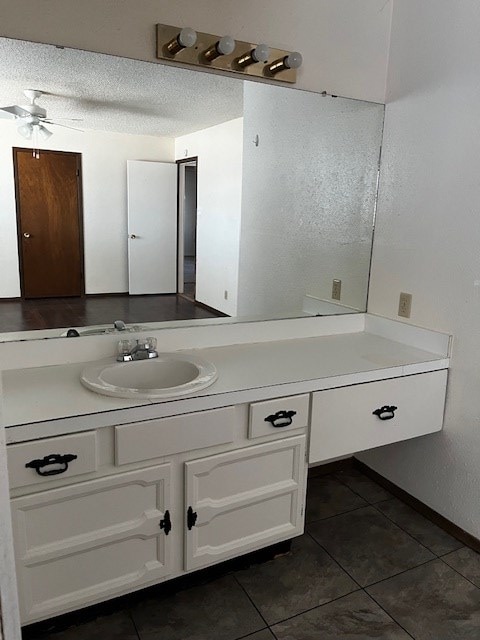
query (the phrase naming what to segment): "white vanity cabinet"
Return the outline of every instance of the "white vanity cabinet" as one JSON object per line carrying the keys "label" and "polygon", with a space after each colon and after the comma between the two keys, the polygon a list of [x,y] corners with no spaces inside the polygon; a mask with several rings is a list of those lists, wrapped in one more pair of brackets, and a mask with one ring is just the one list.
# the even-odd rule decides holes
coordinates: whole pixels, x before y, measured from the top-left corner
{"label": "white vanity cabinet", "polygon": [[[306,427],[284,435],[281,428],[273,428],[261,441],[248,439],[248,406],[243,405],[153,420],[11,445],[7,448],[12,484],[16,486],[11,502],[22,624],[31,623],[105,600],[299,535],[303,532],[307,466],[306,459]],[[59,475],[44,475],[59,468],[56,464],[26,470],[25,463],[36,457],[50,458],[67,451],[76,456]],[[286,412],[291,404],[280,402]]]}
{"label": "white vanity cabinet", "polygon": [[442,430],[447,380],[447,369],[432,372],[320,391],[312,394],[312,407],[309,458],[309,463],[313,464],[334,458],[344,456],[368,449],[436,432]]}

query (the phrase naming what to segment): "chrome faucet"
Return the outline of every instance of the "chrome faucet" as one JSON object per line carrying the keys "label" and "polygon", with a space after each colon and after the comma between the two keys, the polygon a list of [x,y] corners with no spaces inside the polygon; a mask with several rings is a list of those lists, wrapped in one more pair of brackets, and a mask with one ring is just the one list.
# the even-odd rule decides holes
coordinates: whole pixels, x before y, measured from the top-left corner
{"label": "chrome faucet", "polygon": [[143,339],[138,339],[134,344],[132,340],[121,340],[118,344],[118,350],[117,361],[122,362],[136,361],[141,360],[154,358],[158,357],[158,353],[156,349],[157,345],[157,341],[156,338],[151,337]]}

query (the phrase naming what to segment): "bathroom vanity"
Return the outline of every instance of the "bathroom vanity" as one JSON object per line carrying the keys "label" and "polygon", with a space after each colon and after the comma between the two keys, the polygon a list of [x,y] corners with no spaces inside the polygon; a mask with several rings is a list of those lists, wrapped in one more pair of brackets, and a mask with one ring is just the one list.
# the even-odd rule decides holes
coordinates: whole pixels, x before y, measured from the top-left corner
{"label": "bathroom vanity", "polygon": [[28,624],[139,589],[302,534],[304,527],[307,467],[401,440],[431,434],[442,429],[451,337],[365,314],[332,318],[315,318],[157,331],[158,344],[196,354],[216,367],[219,379],[193,396],[160,401],[105,397],[84,388],[79,381],[84,366],[115,352],[115,340],[107,336],[56,342],[53,350],[44,342],[46,366],[30,367],[25,347],[22,368],[3,370],[4,413],[14,535],[22,624]]}

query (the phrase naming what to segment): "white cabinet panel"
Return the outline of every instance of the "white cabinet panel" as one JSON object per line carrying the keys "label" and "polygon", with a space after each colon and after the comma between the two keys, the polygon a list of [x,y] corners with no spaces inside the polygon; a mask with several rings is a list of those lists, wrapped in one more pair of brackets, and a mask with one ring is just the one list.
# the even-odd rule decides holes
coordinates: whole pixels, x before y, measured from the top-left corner
{"label": "white cabinet panel", "polygon": [[189,570],[212,564],[302,533],[303,529],[303,505],[306,475],[305,458],[306,437],[302,435],[240,450],[217,455],[185,463],[186,487],[186,508],[190,507],[195,523],[187,521],[185,555],[185,568]]}
{"label": "white cabinet panel", "polygon": [[21,607],[22,622],[26,623],[62,613],[112,596],[130,591],[142,585],[157,581],[171,573],[171,535],[165,535],[166,510],[171,510],[170,464],[158,466],[99,479],[12,500],[12,513]]}
{"label": "white cabinet panel", "polygon": [[[309,463],[315,463],[442,430],[447,377],[447,369],[434,372],[392,379],[317,392],[313,394]],[[381,408],[394,407],[393,413],[386,410],[379,416],[373,412]]]}

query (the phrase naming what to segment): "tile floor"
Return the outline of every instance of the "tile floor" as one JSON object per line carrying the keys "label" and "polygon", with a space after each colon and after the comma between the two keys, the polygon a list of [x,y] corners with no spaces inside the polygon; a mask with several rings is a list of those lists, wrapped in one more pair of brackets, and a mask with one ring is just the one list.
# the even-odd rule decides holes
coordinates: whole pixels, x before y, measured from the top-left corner
{"label": "tile floor", "polygon": [[356,470],[309,479],[306,534],[294,540],[291,553],[265,563],[251,566],[166,597],[149,598],[129,608],[59,633],[40,636],[42,640],[237,640],[241,638],[252,640],[399,640],[411,638],[418,640],[480,640],[480,556],[392,496],[381,487]]}

